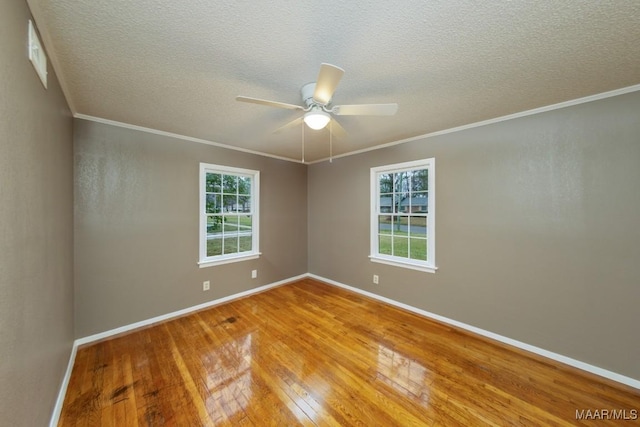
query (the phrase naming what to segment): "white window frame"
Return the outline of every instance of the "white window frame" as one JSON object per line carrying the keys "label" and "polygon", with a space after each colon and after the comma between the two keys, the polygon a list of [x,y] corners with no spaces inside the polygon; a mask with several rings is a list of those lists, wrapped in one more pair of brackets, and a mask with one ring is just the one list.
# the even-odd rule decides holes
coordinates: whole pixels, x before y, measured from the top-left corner
{"label": "white window frame", "polygon": [[[418,160],[370,168],[370,189],[371,193],[370,222],[370,261],[380,263],[427,272],[434,273],[437,269],[435,261],[435,158]],[[379,243],[378,216],[385,213],[380,212],[380,198],[379,175],[402,172],[417,169],[428,169],[427,205],[428,209],[427,222],[427,260],[423,261],[379,253]]]}
{"label": "white window frame", "polygon": [[[259,250],[259,215],[260,173],[259,171],[212,164],[204,163],[200,163],[199,188],[199,196],[200,200],[199,207],[199,259],[198,266],[202,268],[258,258],[261,254]],[[207,226],[206,203],[206,173],[210,173],[234,175],[252,178],[251,193],[250,191],[251,203],[250,207],[252,216],[252,247],[251,251],[239,252],[231,254],[218,255],[214,256],[207,256]]]}

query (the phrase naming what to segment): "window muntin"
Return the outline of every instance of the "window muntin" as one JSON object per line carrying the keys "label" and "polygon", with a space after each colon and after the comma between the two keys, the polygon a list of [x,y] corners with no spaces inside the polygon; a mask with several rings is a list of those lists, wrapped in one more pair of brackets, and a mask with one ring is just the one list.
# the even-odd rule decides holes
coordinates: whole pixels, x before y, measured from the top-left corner
{"label": "window muntin", "polygon": [[426,271],[435,271],[435,225],[434,193],[435,171],[434,158],[379,167],[371,168],[371,195],[372,199],[371,218],[371,261],[388,263]]}
{"label": "window muntin", "polygon": [[201,195],[200,218],[200,266],[207,266],[257,257],[259,253],[258,244],[258,223],[259,171],[249,170],[209,164],[201,163],[200,168],[200,189]]}

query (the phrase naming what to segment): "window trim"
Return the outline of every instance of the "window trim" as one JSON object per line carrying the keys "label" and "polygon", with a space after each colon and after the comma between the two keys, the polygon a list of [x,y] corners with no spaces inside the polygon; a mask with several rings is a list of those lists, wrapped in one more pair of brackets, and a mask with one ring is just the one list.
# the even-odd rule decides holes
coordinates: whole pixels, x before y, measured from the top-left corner
{"label": "window trim", "polygon": [[[199,171],[199,260],[197,264],[202,268],[259,258],[261,254],[259,250],[259,213],[260,175],[260,171],[227,166],[205,163],[200,162]],[[230,174],[248,176],[252,178],[251,194],[252,236],[252,250],[245,252],[207,257],[206,253],[207,241],[206,235],[207,231],[206,198],[206,173]]]}
{"label": "window trim", "polygon": [[[374,167],[370,168],[370,253],[369,258],[371,262],[381,263],[426,272],[434,273],[437,269],[435,257],[435,158],[424,159]],[[380,174],[401,172],[423,168],[429,170],[428,187],[428,197],[427,204],[428,208],[427,223],[427,260],[423,261],[383,254],[378,253],[379,244],[378,221],[380,199],[378,178]]]}

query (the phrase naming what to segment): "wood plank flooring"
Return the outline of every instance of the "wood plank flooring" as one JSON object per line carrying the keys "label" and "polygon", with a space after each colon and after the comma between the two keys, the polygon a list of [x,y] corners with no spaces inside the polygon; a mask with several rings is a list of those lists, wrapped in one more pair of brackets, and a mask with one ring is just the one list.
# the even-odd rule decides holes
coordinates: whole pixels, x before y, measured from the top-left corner
{"label": "wood plank flooring", "polygon": [[615,410],[618,417],[633,418],[634,411],[640,410],[640,391],[617,384],[540,357],[483,338],[332,286],[307,279],[78,349],[60,420],[59,426],[210,426],[214,425],[253,426],[413,426],[533,425],[537,426],[604,425],[639,425],[639,419],[617,420],[609,419],[575,420],[578,411]]}

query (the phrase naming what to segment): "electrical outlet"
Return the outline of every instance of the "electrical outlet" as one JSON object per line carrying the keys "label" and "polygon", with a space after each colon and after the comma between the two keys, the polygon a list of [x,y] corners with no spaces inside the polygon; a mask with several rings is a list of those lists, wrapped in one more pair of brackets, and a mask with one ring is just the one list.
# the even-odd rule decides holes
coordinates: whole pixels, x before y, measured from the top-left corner
{"label": "electrical outlet", "polygon": [[379,284],[379,276],[377,275],[373,275],[373,283],[375,284]]}
{"label": "electrical outlet", "polygon": [[207,291],[210,290],[210,281],[204,281],[203,284],[203,291]]}
{"label": "electrical outlet", "polygon": [[257,270],[252,270],[251,275],[251,276],[253,279],[257,278]]}

